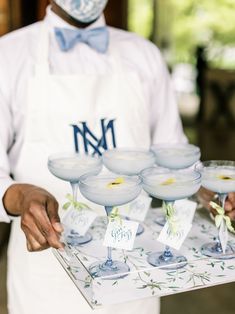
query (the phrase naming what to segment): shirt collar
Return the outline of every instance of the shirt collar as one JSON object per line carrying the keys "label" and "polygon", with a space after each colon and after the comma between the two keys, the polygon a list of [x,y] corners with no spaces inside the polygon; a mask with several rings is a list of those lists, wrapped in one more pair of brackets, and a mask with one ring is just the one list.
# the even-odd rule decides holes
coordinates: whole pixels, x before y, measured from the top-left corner
{"label": "shirt collar", "polygon": [[[64,28],[76,29],[76,27],[68,23],[61,18],[51,10],[51,6],[49,5],[46,10],[46,15],[44,19],[44,20],[48,25],[51,29],[54,29],[55,27]],[[87,27],[87,29],[92,29],[94,28],[106,26],[104,15],[102,14],[96,21]]]}

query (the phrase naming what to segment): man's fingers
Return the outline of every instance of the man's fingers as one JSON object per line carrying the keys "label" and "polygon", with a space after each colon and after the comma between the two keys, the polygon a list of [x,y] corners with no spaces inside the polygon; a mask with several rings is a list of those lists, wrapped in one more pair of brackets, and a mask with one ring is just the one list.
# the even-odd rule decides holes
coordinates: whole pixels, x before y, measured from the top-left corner
{"label": "man's fingers", "polygon": [[218,214],[216,210],[217,209],[215,209],[211,207],[210,208],[210,212],[214,215],[212,216],[216,216]]}
{"label": "man's fingers", "polygon": [[231,220],[235,220],[235,210],[232,211],[227,214],[230,218]]}
{"label": "man's fingers", "polygon": [[[220,206],[220,204],[218,200],[218,195],[213,192],[201,187],[198,193],[197,194],[199,202],[206,208],[210,210],[211,214],[214,216],[218,215],[218,212],[209,205],[210,201],[212,201],[218,203]],[[225,203],[225,207],[224,207],[226,215],[228,215],[229,216],[231,220],[235,220],[235,193],[233,192],[234,193],[229,193]]]}
{"label": "man's fingers", "polygon": [[33,250],[31,245],[28,241],[27,239],[26,243],[27,249],[29,252],[32,252]]}
{"label": "man's fingers", "polygon": [[58,233],[62,233],[63,232],[63,228],[60,222],[60,219],[58,213],[58,208],[59,206],[56,200],[49,199],[47,202],[47,213],[50,221],[53,227]]}
{"label": "man's fingers", "polygon": [[199,201],[203,206],[204,207],[208,209],[210,209],[209,203],[212,199],[213,200],[215,193],[206,189],[202,187],[201,187],[198,193],[197,194],[198,199]]}
{"label": "man's fingers", "polygon": [[47,243],[43,245],[40,244],[31,234],[27,234],[26,236],[27,240],[27,247],[28,251],[33,252],[40,251],[48,248],[50,246]]}
{"label": "man's fingers", "polygon": [[228,199],[232,205],[232,206],[235,210],[235,192],[231,193],[228,194]]}
{"label": "man's fingers", "polygon": [[201,187],[199,191],[199,195],[206,201],[209,201],[214,197],[215,193],[202,187]]}
{"label": "man's fingers", "polygon": [[225,202],[225,211],[228,212],[232,211],[233,207],[232,203],[228,200]]}
{"label": "man's fingers", "polygon": [[22,218],[21,223],[21,227],[25,234],[27,241],[27,248],[30,252],[43,250],[49,248],[49,244],[47,240],[43,235],[36,224],[32,215],[28,214],[23,217]]}
{"label": "man's fingers", "polygon": [[48,245],[47,240],[43,235],[32,218],[30,222],[27,226],[22,223],[22,228],[27,235],[29,234],[43,247]]}
{"label": "man's fingers", "polygon": [[40,204],[33,204],[30,206],[31,210],[30,211],[34,218],[34,220],[38,228],[41,233],[45,238],[50,246],[55,248],[59,248],[63,247],[62,243],[59,240],[59,236],[52,226],[48,216],[47,213],[45,206],[44,206]]}

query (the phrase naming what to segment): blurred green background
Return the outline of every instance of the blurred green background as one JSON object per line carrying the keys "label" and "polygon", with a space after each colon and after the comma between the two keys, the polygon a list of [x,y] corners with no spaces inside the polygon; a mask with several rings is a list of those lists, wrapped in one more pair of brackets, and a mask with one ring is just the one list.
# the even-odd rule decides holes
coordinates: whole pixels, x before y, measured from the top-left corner
{"label": "blurred green background", "polygon": [[179,63],[188,63],[195,64],[196,60],[194,54],[197,46],[204,46],[207,48],[207,54],[208,60],[213,67],[230,69],[235,67],[235,24],[234,20],[235,12],[235,0],[145,0],[129,0],[128,11],[128,29],[154,41],[166,54],[169,65],[173,66]]}

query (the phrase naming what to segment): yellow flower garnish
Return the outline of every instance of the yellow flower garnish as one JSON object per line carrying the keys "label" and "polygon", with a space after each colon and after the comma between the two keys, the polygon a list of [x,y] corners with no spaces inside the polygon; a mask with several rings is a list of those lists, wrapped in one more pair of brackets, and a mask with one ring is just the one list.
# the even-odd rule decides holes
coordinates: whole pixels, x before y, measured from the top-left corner
{"label": "yellow flower garnish", "polygon": [[218,179],[225,180],[235,180],[233,178],[225,175],[220,175],[216,177],[220,178]]}
{"label": "yellow flower garnish", "polygon": [[107,186],[109,188],[113,188],[113,187],[124,183],[125,182],[124,178],[120,177],[116,178],[113,182],[108,183]]}
{"label": "yellow flower garnish", "polygon": [[168,185],[172,184],[176,181],[175,178],[168,178],[167,180],[161,183],[161,185]]}

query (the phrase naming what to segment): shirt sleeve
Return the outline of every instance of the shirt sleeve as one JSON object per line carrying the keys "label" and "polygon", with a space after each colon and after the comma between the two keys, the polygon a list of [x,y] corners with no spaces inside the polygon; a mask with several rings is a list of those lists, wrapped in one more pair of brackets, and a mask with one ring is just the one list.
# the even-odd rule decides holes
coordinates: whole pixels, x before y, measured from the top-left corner
{"label": "shirt sleeve", "polygon": [[10,222],[10,218],[7,214],[5,209],[3,205],[3,197],[6,191],[14,182],[10,175],[10,165],[9,161],[8,154],[13,142],[13,125],[10,104],[10,84],[9,77],[7,69],[7,63],[3,61],[6,60],[1,52],[0,54],[0,221],[5,222]]}
{"label": "shirt sleeve", "polygon": [[166,65],[158,49],[154,47],[152,58],[154,66],[152,66],[152,71],[153,79],[152,84],[151,107],[151,114],[150,119],[152,144],[167,143],[186,143],[187,139],[183,132],[182,123],[180,117],[175,93],[172,84],[170,76]]}

